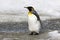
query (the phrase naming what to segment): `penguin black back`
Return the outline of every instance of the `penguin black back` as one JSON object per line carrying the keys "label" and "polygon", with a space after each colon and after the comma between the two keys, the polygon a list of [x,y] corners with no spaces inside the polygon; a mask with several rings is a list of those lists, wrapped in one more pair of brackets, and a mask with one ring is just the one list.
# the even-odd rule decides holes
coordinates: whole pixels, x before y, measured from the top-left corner
{"label": "penguin black back", "polygon": [[37,18],[37,20],[40,20],[40,18],[37,12],[35,10],[32,12]]}
{"label": "penguin black back", "polygon": [[42,22],[37,12],[34,10],[33,13],[37,18],[38,22],[39,20],[41,24],[41,28],[44,28],[42,26]]}

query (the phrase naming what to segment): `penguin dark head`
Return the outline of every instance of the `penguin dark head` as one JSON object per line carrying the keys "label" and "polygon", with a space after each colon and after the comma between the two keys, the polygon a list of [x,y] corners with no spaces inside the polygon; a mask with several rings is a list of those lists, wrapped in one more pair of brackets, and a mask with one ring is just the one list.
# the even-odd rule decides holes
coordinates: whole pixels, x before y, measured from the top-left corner
{"label": "penguin dark head", "polygon": [[29,7],[23,7],[26,8],[30,11],[33,11],[35,9],[31,6],[27,6]]}

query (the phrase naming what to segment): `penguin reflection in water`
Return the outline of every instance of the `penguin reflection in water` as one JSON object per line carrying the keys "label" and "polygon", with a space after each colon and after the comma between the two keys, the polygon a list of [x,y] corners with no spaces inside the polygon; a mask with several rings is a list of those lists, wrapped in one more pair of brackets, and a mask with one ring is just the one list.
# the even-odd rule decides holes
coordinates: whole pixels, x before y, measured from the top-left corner
{"label": "penguin reflection in water", "polygon": [[29,7],[23,7],[26,8],[29,10],[28,15],[28,26],[30,33],[30,35],[38,35],[41,28],[41,21],[38,14],[37,13],[32,6],[27,6]]}

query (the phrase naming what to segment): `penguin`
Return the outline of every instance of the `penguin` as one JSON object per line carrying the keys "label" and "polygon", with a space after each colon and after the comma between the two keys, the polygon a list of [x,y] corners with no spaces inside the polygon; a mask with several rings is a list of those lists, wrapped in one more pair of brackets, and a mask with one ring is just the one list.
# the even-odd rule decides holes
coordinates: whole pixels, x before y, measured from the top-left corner
{"label": "penguin", "polygon": [[23,7],[28,9],[28,28],[30,32],[30,35],[38,35],[40,31],[41,27],[41,22],[40,18],[38,14],[32,6],[27,6],[29,7]]}

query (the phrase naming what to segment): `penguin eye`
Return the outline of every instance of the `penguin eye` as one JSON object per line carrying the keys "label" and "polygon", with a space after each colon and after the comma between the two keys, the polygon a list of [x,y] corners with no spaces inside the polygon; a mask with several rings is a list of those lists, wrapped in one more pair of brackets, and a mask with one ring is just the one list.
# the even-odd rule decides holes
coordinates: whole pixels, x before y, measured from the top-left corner
{"label": "penguin eye", "polygon": [[34,10],[32,7],[31,10]]}

